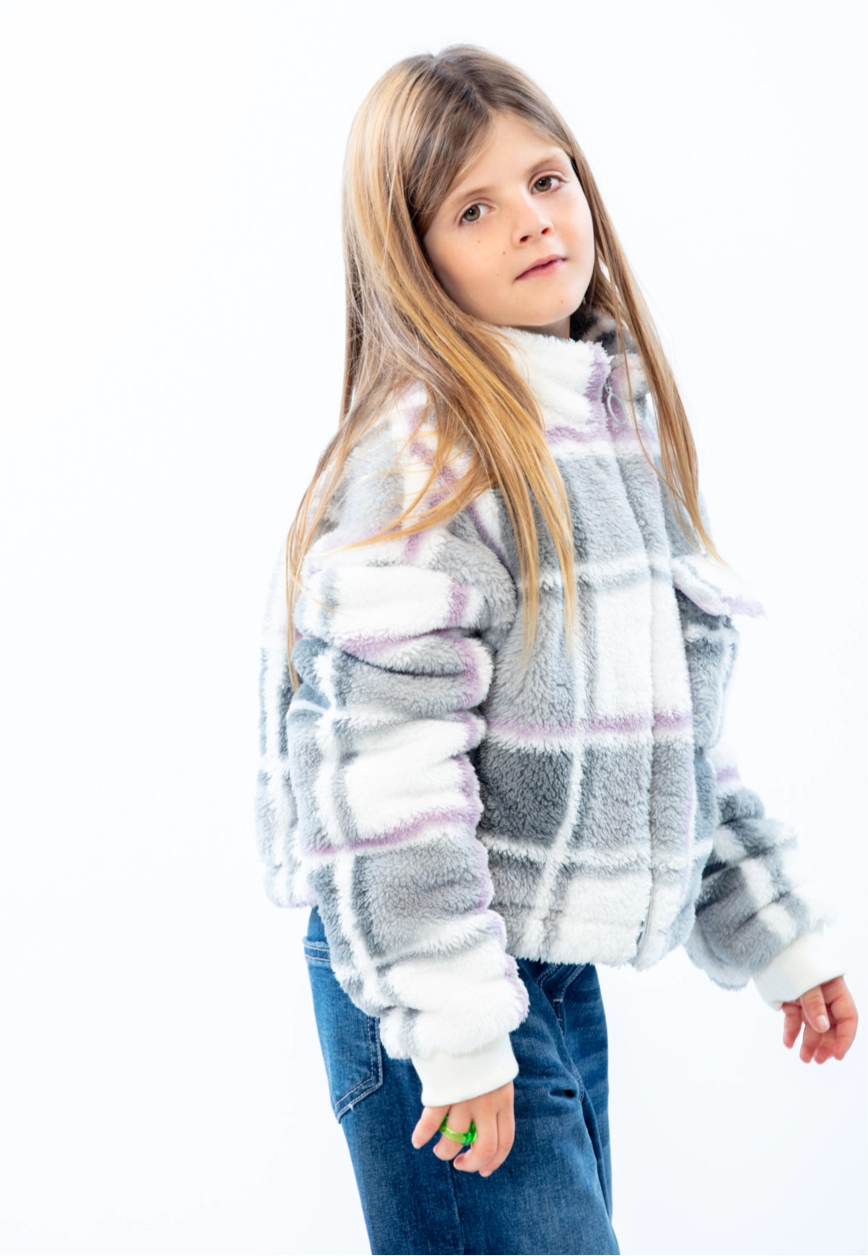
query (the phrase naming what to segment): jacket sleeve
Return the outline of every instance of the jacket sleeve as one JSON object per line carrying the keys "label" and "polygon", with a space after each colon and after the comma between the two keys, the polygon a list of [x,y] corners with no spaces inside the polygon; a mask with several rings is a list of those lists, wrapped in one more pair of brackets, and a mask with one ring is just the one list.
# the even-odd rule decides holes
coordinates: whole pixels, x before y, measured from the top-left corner
{"label": "jacket sleeve", "polygon": [[289,769],[287,719],[292,693],[287,651],[287,607],[285,577],[285,547],[283,543],[272,569],[260,639],[259,692],[259,736],[255,801],[255,833],[263,874],[264,887],[269,900],[279,907],[311,907],[316,902],[306,883],[305,871],[298,856],[298,809]]}
{"label": "jacket sleeve", "polygon": [[336,547],[372,534],[414,499],[428,474],[433,432],[423,428],[406,444],[415,412],[399,407],[353,450],[340,491],[328,509],[329,528],[318,535],[307,554],[294,619],[297,638],[292,657],[302,683],[287,705],[286,765],[296,803],[296,859],[323,920],[335,976],[353,1003],[379,1021],[382,1044],[390,1056],[411,1059],[423,1082],[423,1104],[455,1103],[502,1085],[519,1072],[508,1035],[528,1014],[528,994],[506,945],[505,921],[488,907],[494,894],[484,847],[475,834],[483,806],[471,757],[487,728],[479,708],[489,691],[495,645],[517,612],[514,579],[491,548],[477,510],[466,510],[409,538],[381,540],[337,553]]}
{"label": "jacket sleeve", "polygon": [[709,856],[702,871],[694,925],[685,945],[690,958],[721,986],[742,987],[752,979],[763,998],[774,1007],[845,971],[824,929],[831,917],[819,891],[802,873],[795,830],[789,823],[767,816],[760,796],[742,781],[725,716],[741,638],[729,612],[762,613],[762,607],[744,595],[744,585],[710,560],[680,557],[673,562],[677,582],[687,594],[679,599],[694,706],[694,727],[698,750],[702,751],[699,806],[709,805],[715,820]]}

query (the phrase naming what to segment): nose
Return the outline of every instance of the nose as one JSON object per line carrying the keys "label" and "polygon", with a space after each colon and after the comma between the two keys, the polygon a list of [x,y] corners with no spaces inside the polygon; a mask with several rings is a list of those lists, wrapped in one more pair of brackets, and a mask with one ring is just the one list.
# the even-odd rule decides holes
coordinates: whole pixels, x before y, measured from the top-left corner
{"label": "nose", "polygon": [[541,198],[535,197],[521,200],[516,208],[514,219],[514,236],[517,243],[525,243],[539,236],[543,236],[552,232],[553,225]]}

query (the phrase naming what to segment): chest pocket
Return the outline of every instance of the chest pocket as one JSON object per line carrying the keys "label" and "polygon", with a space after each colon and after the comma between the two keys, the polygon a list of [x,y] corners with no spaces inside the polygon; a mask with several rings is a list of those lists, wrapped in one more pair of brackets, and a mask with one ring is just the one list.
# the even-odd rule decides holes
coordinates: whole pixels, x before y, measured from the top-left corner
{"label": "chest pocket", "polygon": [[764,615],[764,608],[736,574],[705,557],[692,553],[671,558],[672,575],[681,621],[692,698],[695,742],[698,750],[713,747],[721,735],[724,710],[724,692],[737,655],[740,635],[732,620],[733,614]]}

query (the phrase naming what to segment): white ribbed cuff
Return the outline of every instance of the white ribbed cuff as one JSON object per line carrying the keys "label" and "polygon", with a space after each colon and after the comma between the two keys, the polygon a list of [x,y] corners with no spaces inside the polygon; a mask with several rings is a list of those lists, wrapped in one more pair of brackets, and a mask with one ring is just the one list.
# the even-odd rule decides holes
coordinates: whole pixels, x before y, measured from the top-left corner
{"label": "white ribbed cuff", "polygon": [[424,1057],[410,1057],[423,1085],[421,1099],[424,1106],[437,1106],[456,1103],[482,1095],[503,1085],[517,1076],[519,1067],[512,1048],[510,1035],[507,1031],[499,1037],[471,1052],[457,1055],[443,1052]]}
{"label": "white ribbed cuff", "polygon": [[765,1001],[776,1010],[780,1009],[784,1001],[795,1001],[808,990],[841,975],[846,971],[840,955],[824,933],[822,927],[800,936],[776,956],[767,967],[753,977],[756,988]]}

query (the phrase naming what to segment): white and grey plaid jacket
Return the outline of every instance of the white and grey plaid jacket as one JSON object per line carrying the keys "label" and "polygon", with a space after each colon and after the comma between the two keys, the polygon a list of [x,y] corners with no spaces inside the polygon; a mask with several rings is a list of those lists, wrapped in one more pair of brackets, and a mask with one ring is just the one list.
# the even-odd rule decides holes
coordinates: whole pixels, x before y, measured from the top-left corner
{"label": "white and grey plaid jacket", "polygon": [[[320,908],[336,977],[353,1003],[378,1020],[383,1047],[394,1057],[413,1058],[428,1105],[457,1102],[502,1085],[519,1071],[508,1037],[528,1013],[528,997],[513,957],[648,968],[679,945],[719,984],[737,988],[753,977],[773,1007],[842,971],[822,933],[823,913],[793,873],[794,830],[766,816],[759,796],[743,784],[723,735],[724,698],[739,643],[732,615],[763,613],[732,572],[691,549],[637,440],[624,395],[626,376],[610,320],[597,318],[575,340],[509,330],[516,363],[539,400],[550,447],[568,492],[575,543],[577,631],[575,654],[565,652],[561,573],[548,535],[540,528],[540,618],[534,656],[526,677],[518,674],[523,628],[517,548],[501,494],[491,489],[449,521],[413,536],[331,554],[332,547],[374,532],[415,496],[425,479],[435,436],[422,388],[409,389],[356,449],[306,562],[293,659],[303,684],[293,695],[287,665],[283,546],[276,562],[262,636],[257,831],[269,898],[279,906]],[[654,411],[637,356],[630,352],[630,373],[645,446],[660,466]]]}

